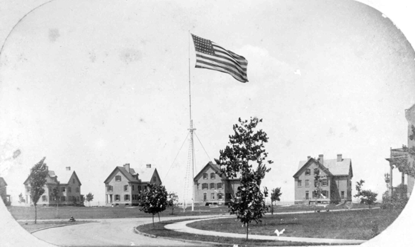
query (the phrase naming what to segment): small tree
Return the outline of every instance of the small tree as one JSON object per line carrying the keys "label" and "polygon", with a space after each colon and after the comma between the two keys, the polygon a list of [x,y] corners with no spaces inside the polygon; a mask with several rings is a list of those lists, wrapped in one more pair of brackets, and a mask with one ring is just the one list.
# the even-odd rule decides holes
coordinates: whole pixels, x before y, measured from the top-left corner
{"label": "small tree", "polygon": [[57,182],[56,187],[53,188],[51,192],[51,197],[56,203],[57,208],[56,213],[58,216],[58,208],[60,200],[60,189],[59,182]]}
{"label": "small tree", "polygon": [[43,158],[43,159],[36,164],[31,168],[31,172],[29,176],[29,180],[28,180],[30,188],[30,196],[35,208],[35,225],[37,222],[37,203],[39,199],[43,194],[45,191],[44,186],[46,182],[46,178],[48,174],[48,168],[46,164],[44,161],[46,157]]}
{"label": "small tree", "polygon": [[369,208],[371,208],[371,205],[375,203],[377,195],[377,193],[373,192],[370,190],[363,190],[362,187],[365,181],[363,180],[361,180],[356,183],[356,188],[357,194],[353,196],[359,198],[360,198],[360,203],[369,205]]}
{"label": "small tree", "polygon": [[146,213],[150,213],[152,214],[152,218],[153,226],[154,228],[154,215],[158,213],[159,220],[160,222],[160,217],[159,213],[165,210],[167,206],[167,192],[164,186],[160,185],[153,184],[149,184],[146,190],[142,191],[139,196],[139,209],[140,211],[144,211]]}
{"label": "small tree", "polygon": [[280,187],[272,189],[271,194],[271,212],[273,216],[273,210],[274,212],[273,207],[274,205],[272,204],[276,201],[280,201],[280,196],[282,195],[281,190],[281,188]]}
{"label": "small tree", "polygon": [[25,203],[26,202],[21,192],[19,195],[19,201],[17,202],[21,203]]}
{"label": "small tree", "polygon": [[263,192],[260,189],[261,182],[265,175],[271,169],[266,167],[266,163],[273,164],[273,160],[266,160],[268,155],[264,147],[264,143],[268,142],[267,134],[262,129],[257,131],[256,127],[263,120],[252,116],[249,121],[238,119],[239,123],[233,126],[234,135],[229,136],[229,146],[226,146],[224,150],[220,150],[220,154],[219,159],[214,160],[221,166],[221,171],[228,179],[236,178],[240,178],[240,185],[237,190],[236,197],[233,197],[228,205],[230,214],[236,214],[237,217],[246,228],[246,239],[248,239],[248,232],[250,221],[261,222],[260,217],[261,219],[268,209],[264,202],[268,192],[266,187]]}
{"label": "small tree", "polygon": [[170,207],[171,207],[172,211],[172,216],[174,213],[174,208],[178,200],[178,198],[177,194],[173,192],[173,193],[168,194],[168,198],[169,198],[167,202],[167,206]]}
{"label": "small tree", "polygon": [[91,193],[88,193],[86,196],[86,200],[88,203],[90,207],[90,202],[93,201],[94,197],[95,196]]}

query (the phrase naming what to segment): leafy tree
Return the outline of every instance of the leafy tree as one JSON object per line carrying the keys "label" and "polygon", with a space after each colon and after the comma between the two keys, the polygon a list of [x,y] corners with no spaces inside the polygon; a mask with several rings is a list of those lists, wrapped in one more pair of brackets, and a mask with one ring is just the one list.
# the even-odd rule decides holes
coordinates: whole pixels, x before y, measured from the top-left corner
{"label": "leafy tree", "polygon": [[51,199],[55,201],[56,201],[57,210],[56,210],[58,215],[58,208],[60,200],[60,189],[59,182],[57,182],[56,186],[52,189],[51,194]]}
{"label": "leafy tree", "polygon": [[159,213],[165,210],[167,206],[167,192],[164,186],[160,185],[153,184],[149,184],[148,186],[147,184],[147,189],[141,192],[139,196],[139,209],[140,211],[144,211],[146,213],[151,213],[152,215],[153,226],[154,228],[154,215],[158,213],[159,220],[160,222],[160,217]]}
{"label": "leafy tree", "polygon": [[273,215],[273,202],[278,201],[280,201],[280,196],[282,195],[281,190],[281,188],[280,187],[272,189],[271,194],[271,212]]}
{"label": "leafy tree", "polygon": [[256,127],[263,120],[252,116],[249,121],[238,119],[238,124],[233,125],[234,134],[229,136],[229,143],[224,150],[220,150],[220,154],[219,159],[215,159],[216,163],[220,165],[222,173],[229,179],[236,178],[240,178],[240,185],[237,190],[236,197],[233,197],[228,205],[230,214],[235,214],[237,217],[246,228],[246,239],[248,239],[248,232],[250,221],[261,222],[260,217],[261,219],[268,209],[265,203],[265,198],[269,194],[265,187],[263,193],[260,188],[262,180],[270,169],[266,167],[266,163],[273,164],[273,160],[267,160],[268,155],[263,144],[268,142],[267,134],[261,129],[257,131]]}
{"label": "leafy tree", "polygon": [[29,176],[30,196],[35,208],[35,225],[37,222],[37,203],[39,199],[43,194],[45,191],[44,186],[46,182],[46,178],[48,174],[48,168],[46,164],[44,161],[46,157],[43,158],[43,159],[36,164],[31,168],[31,172]]}
{"label": "leafy tree", "polygon": [[21,203],[25,203],[26,202],[21,192],[19,195],[19,201],[17,202]]}
{"label": "leafy tree", "polygon": [[369,205],[369,209],[373,203],[377,200],[376,198],[378,194],[369,190],[363,190],[362,187],[365,181],[363,180],[359,180],[361,181],[356,182],[356,188],[357,194],[353,196],[359,198],[360,198],[360,203]]}
{"label": "leafy tree", "polygon": [[173,193],[168,194],[168,198],[169,198],[167,202],[167,206],[170,207],[171,207],[172,211],[172,216],[174,213],[174,208],[177,202],[178,202],[178,198],[177,194],[173,192]]}
{"label": "leafy tree", "polygon": [[94,195],[92,193],[88,193],[86,196],[86,200],[88,203],[90,207],[90,202],[94,199]]}
{"label": "leafy tree", "polygon": [[322,186],[322,182],[323,178],[320,176],[320,172],[319,170],[315,170],[318,172],[315,172],[314,177],[314,185],[315,187],[314,192],[317,198],[321,198],[323,196],[322,192],[323,192]]}

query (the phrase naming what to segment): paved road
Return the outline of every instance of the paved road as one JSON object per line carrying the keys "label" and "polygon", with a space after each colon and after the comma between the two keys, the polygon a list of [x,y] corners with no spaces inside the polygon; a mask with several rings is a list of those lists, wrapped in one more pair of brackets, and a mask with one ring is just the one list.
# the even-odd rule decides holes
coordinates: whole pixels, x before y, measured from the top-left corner
{"label": "paved road", "polygon": [[33,233],[33,235],[41,240],[59,246],[197,246],[196,244],[157,238],[151,238],[138,234],[133,231],[133,227],[143,224],[151,222],[151,218],[137,218],[133,219],[107,219],[99,220],[95,223],[90,223],[75,225],[53,228],[43,230]]}

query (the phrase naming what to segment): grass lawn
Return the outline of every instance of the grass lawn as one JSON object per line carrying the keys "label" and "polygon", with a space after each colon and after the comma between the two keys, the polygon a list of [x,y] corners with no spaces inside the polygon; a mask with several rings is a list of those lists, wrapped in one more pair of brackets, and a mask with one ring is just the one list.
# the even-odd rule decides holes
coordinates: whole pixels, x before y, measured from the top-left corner
{"label": "grass lawn", "polygon": [[224,246],[235,245],[235,244],[243,246],[245,245],[252,246],[302,246],[323,245],[321,244],[315,244],[295,242],[279,241],[254,240],[248,239],[248,240],[237,238],[230,238],[211,236],[200,235],[184,233],[169,230],[164,228],[165,225],[178,221],[161,221],[163,222],[158,222],[153,225],[149,224],[138,226],[137,229],[141,232],[162,237],[175,239],[199,241],[210,242],[216,243],[215,246],[219,246],[224,245]]}
{"label": "grass lawn", "polygon": [[49,228],[65,226],[69,225],[73,225],[87,223],[92,222],[90,221],[77,221],[73,222],[65,221],[47,221],[37,222],[37,224],[34,223],[34,221],[29,221],[31,222],[19,222],[20,225],[26,230],[31,233],[35,232],[36,231]]}
{"label": "grass lawn", "polygon": [[[151,217],[151,214],[147,214],[139,210],[139,207],[126,207],[122,206],[114,207],[82,207],[64,206],[56,208],[57,207],[50,207],[38,206],[37,211],[38,219],[42,220],[49,219],[62,219],[67,220],[72,216],[76,219],[97,219],[120,218],[132,218]],[[201,207],[195,207],[195,212],[188,209],[183,213],[183,209],[175,208],[174,215],[171,215],[172,211],[170,207],[159,215],[162,217],[167,216],[185,216],[198,215],[221,214],[227,214],[228,210],[227,206],[217,207],[211,207],[203,206]],[[35,211],[34,207],[25,207],[9,206],[8,209],[12,216],[17,220],[34,220]]]}
{"label": "grass lawn", "polygon": [[[397,210],[371,209],[370,210],[314,213],[282,215],[267,215],[262,219],[262,223],[257,224],[254,222],[249,227],[249,234],[268,235],[276,236],[274,232],[277,228],[279,230],[286,229],[282,236],[287,236],[319,238],[348,239],[353,239],[368,240],[388,227],[399,215],[401,211]],[[245,234],[246,230],[236,218],[236,217],[195,222],[187,225],[194,228],[222,232],[229,232]]]}

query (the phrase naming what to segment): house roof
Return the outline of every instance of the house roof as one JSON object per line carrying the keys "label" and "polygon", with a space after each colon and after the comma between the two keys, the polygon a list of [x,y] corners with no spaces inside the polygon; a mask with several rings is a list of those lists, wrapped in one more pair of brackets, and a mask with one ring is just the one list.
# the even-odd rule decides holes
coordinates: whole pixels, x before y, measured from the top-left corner
{"label": "house roof", "polygon": [[110,179],[117,171],[119,171],[126,177],[129,182],[139,182],[139,180],[135,177],[132,175],[136,175],[136,171],[135,173],[134,169],[130,168],[128,172],[123,166],[117,166],[105,180],[104,183],[108,183]]}
{"label": "house roof", "polygon": [[222,175],[221,174],[220,166],[219,165],[214,163],[211,161],[209,161],[200,171],[194,178],[194,181],[196,181],[198,177],[202,176],[202,173],[209,167],[211,167],[218,175]]}
{"label": "house roof", "polygon": [[144,168],[139,170],[138,174],[139,174],[138,178],[143,182],[150,182],[152,178],[155,173],[156,173],[158,177],[158,174],[157,169],[153,167],[149,168]]}
{"label": "house roof", "polygon": [[7,186],[7,184],[3,177],[0,177],[0,186]]}
{"label": "house roof", "polygon": [[413,105],[408,109],[405,110],[405,115],[407,120],[413,122],[415,122],[415,104]]}
{"label": "house roof", "polygon": [[82,185],[82,184],[75,171],[71,172],[67,171],[69,172],[64,172],[61,174],[57,176],[58,180],[60,183],[61,184],[69,184],[70,182],[70,180],[71,178],[73,174],[78,181],[79,181],[80,185]]}
{"label": "house roof", "polygon": [[338,159],[324,159],[322,164],[317,160],[313,158],[311,158],[306,161],[300,161],[299,163],[297,172],[294,175],[294,177],[298,176],[301,171],[311,162],[315,162],[315,163],[320,165],[323,171],[324,171],[326,168],[329,173],[329,175],[336,176],[345,176],[349,175],[350,172],[352,177],[353,176],[352,167],[352,163],[351,159],[346,158],[342,158],[341,162],[336,160]]}

